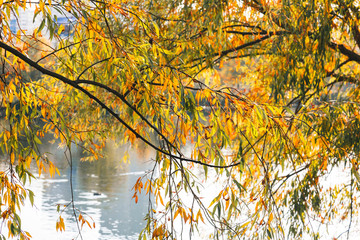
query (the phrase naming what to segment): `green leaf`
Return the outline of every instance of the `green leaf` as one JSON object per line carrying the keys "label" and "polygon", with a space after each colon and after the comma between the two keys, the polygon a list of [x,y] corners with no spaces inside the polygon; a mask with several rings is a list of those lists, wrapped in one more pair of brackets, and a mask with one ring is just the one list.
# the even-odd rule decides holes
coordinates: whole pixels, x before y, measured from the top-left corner
{"label": "green leaf", "polygon": [[272,239],[272,235],[269,229],[267,229],[267,233],[270,239]]}
{"label": "green leaf", "polygon": [[243,191],[247,192],[246,191],[245,187],[243,187],[237,180],[233,179],[233,180],[237,186],[240,192]]}
{"label": "green leaf", "polygon": [[21,228],[21,220],[18,214],[14,213],[14,219],[18,227]]}
{"label": "green leaf", "polygon": [[32,206],[34,205],[34,193],[30,190],[28,188],[29,199]]}
{"label": "green leaf", "polygon": [[38,29],[38,32],[41,32],[45,25],[45,19],[43,19]]}
{"label": "green leaf", "polygon": [[35,135],[34,136],[34,140],[37,144],[41,145],[42,143],[40,139]]}

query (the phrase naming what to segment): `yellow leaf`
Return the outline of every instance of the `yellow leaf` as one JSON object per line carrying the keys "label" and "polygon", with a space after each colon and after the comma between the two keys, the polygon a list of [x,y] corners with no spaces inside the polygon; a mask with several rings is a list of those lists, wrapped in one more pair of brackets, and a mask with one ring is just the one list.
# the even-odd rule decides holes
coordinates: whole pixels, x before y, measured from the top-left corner
{"label": "yellow leaf", "polygon": [[272,212],[269,216],[268,222],[271,223],[271,222],[273,218],[273,214]]}
{"label": "yellow leaf", "polygon": [[12,165],[14,163],[15,159],[15,154],[12,150],[10,158]]}
{"label": "yellow leaf", "polygon": [[64,25],[60,25],[59,29],[58,30],[58,34],[60,35],[63,31],[65,29]]}
{"label": "yellow leaf", "polygon": [[155,238],[156,238],[160,237],[164,235],[164,232],[163,225],[160,226],[154,230],[154,231],[152,235],[153,240]]}
{"label": "yellow leaf", "polygon": [[174,218],[175,220],[176,218],[179,214],[180,212],[180,208],[178,208],[175,213]]}
{"label": "yellow leaf", "polygon": [[163,200],[160,193],[159,195],[158,193],[158,197],[162,205],[164,206],[164,204]]}

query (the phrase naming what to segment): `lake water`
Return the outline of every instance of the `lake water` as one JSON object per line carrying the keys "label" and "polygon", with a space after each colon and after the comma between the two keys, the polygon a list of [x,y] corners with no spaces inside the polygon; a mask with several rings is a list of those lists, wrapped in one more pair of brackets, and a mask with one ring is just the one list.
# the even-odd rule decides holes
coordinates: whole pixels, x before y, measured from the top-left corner
{"label": "lake water", "polygon": [[[106,148],[107,158],[92,162],[81,162],[82,152],[75,148],[73,152],[73,180],[75,207],[92,217],[95,223],[95,228],[91,229],[85,224],[82,231],[82,238],[88,240],[110,240],[137,239],[139,233],[144,227],[144,217],[147,213],[148,205],[147,196],[140,196],[137,205],[132,198],[133,192],[132,188],[138,178],[145,175],[146,171],[152,168],[151,159],[155,158],[155,152],[145,146],[138,146],[135,151],[128,145],[118,147],[110,144]],[[35,203],[33,208],[28,202],[21,212],[23,230],[29,231],[33,239],[40,240],[55,239],[59,240],[80,239],[71,207],[62,213],[65,223],[65,232],[57,232],[55,227],[59,214],[56,209],[58,204],[68,204],[71,199],[70,183],[69,179],[70,173],[70,168],[64,154],[64,149],[58,148],[57,144],[45,144],[41,147],[43,152],[50,152],[49,156],[59,169],[61,176],[56,176],[52,178],[46,174],[33,181],[28,186],[35,194]],[[122,161],[122,157],[128,148],[130,163],[125,165]],[[38,171],[34,166],[33,171]]]}
{"label": "lake water", "polygon": [[[119,147],[109,143],[106,148],[107,158],[92,162],[81,162],[80,159],[83,155],[79,149],[73,147],[73,178],[74,196],[76,208],[89,215],[95,221],[95,228],[91,229],[85,224],[81,232],[83,240],[127,240],[138,239],[138,235],[145,226],[144,218],[148,210],[148,196],[140,196],[137,205],[132,198],[133,192],[132,188],[138,178],[145,175],[148,170],[152,169],[155,152],[144,144],[140,144],[130,149],[130,144]],[[65,232],[56,232],[56,220],[58,219],[57,204],[68,204],[71,199],[70,183],[69,179],[70,173],[70,168],[64,154],[65,150],[54,144],[45,143],[41,147],[41,152],[49,152],[49,157],[58,167],[61,175],[52,178],[46,174],[35,180],[27,187],[35,192],[35,204],[33,208],[28,202],[21,212],[23,230],[30,232],[34,240],[46,240],[50,239],[59,240],[81,239],[78,235],[77,227],[70,207],[60,215],[65,219]],[[334,221],[328,225],[317,226],[316,222],[313,222],[320,232],[321,239],[331,239],[341,235],[341,239],[347,239],[345,233],[348,228],[348,218],[344,221]],[[215,177],[204,183],[201,194],[205,205],[209,205],[211,199],[223,182]],[[324,183],[332,185],[340,180],[349,181],[349,173],[335,170],[329,178],[323,179]],[[360,233],[359,216],[355,215],[353,219],[353,223],[349,239],[357,239]],[[201,234],[194,237],[194,239],[207,239],[203,236],[211,233],[212,228],[205,224],[200,224],[199,229]],[[127,149],[129,154],[129,164],[124,164],[121,159]],[[192,200],[187,196],[181,196],[185,202]],[[201,171],[197,172],[195,168],[195,174],[201,177]],[[32,169],[37,177],[35,165]],[[191,152],[186,148],[184,152]]]}

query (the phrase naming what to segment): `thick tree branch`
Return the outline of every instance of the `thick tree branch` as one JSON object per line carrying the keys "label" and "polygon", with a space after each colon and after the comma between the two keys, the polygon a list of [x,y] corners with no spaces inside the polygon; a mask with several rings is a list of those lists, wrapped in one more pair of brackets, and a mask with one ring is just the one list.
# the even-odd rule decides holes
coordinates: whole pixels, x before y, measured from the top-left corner
{"label": "thick tree branch", "polygon": [[360,63],[360,55],[352,51],[347,48],[342,44],[337,44],[333,42],[331,42],[327,45],[334,50],[337,50],[341,52],[341,53],[349,58],[349,60],[356,61],[358,63]]}
{"label": "thick tree branch", "polygon": [[290,34],[290,32],[286,31],[254,31],[250,32],[244,31],[228,30],[224,31],[227,33],[229,33],[243,35],[251,35],[255,36],[260,35],[277,35]]}
{"label": "thick tree branch", "polygon": [[79,82],[71,80],[55,72],[49,70],[41,66],[14,48],[8,45],[1,41],[0,42],[0,48],[1,48],[9,52],[18,57],[26,63],[39,71],[44,74],[55,78],[59,80],[68,85],[69,85],[82,92],[97,103],[103,108],[126,128],[133,133],[136,137],[140,139],[145,143],[157,151],[170,157],[177,159],[181,161],[190,162],[202,165],[213,168],[229,168],[242,164],[239,162],[223,166],[208,164],[204,162],[183,157],[184,156],[178,156],[164,150],[158,147],[135,131],[136,130],[129,125],[117,114],[111,109],[103,102],[88,91],[80,86],[79,87]]}
{"label": "thick tree branch", "polygon": [[116,96],[130,108],[149,126],[158,134],[159,134],[164,141],[171,146],[171,148],[179,152],[177,153],[181,155],[182,155],[174,145],[160,132],[158,128],[157,128],[145,118],[145,116],[138,111],[137,108],[129,103],[124,96],[117,91],[101,83],[93,81],[87,80],[76,80],[75,82],[79,84],[87,84],[97,86],[104,89],[109,92],[115,95]]}

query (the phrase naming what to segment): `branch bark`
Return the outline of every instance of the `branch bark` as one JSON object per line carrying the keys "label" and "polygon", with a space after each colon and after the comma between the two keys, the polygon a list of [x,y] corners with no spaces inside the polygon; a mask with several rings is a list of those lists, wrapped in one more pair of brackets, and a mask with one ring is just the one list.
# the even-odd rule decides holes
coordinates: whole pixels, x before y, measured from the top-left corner
{"label": "branch bark", "polygon": [[85,89],[79,85],[80,81],[73,81],[66,77],[55,72],[49,70],[43,67],[20,52],[14,48],[8,45],[1,41],[0,42],[0,48],[1,48],[9,52],[18,57],[26,63],[39,71],[44,74],[55,78],[68,85],[69,85],[82,92],[97,103],[103,108],[126,128],[132,132],[136,137],[140,139],[145,143],[157,151],[170,157],[177,159],[181,161],[190,162],[214,168],[229,168],[242,164],[239,162],[223,166],[208,164],[197,160],[186,158],[182,156],[178,156],[164,150],[158,147],[154,144],[139,134],[118,115],[103,102],[95,96]]}

